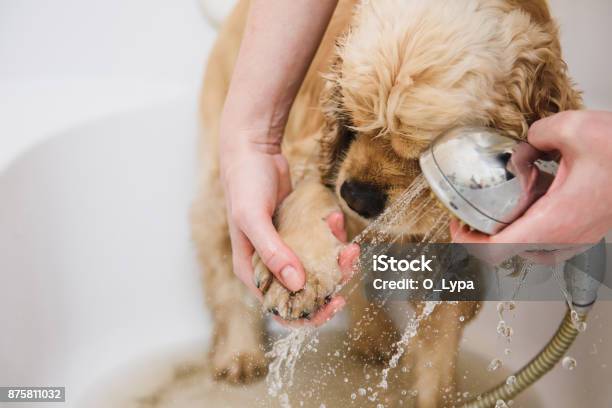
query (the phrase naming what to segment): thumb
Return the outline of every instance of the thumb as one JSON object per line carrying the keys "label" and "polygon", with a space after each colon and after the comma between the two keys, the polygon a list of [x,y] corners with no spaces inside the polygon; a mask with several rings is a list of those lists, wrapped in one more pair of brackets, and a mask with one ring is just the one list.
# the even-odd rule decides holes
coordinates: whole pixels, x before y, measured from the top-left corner
{"label": "thumb", "polygon": [[575,130],[578,120],[577,116],[580,113],[568,111],[541,119],[532,124],[528,132],[528,139],[529,143],[539,150],[548,152],[553,151],[558,151],[565,155],[570,152],[572,145],[571,141],[575,138]]}
{"label": "thumb", "polygon": [[302,289],[305,283],[305,274],[302,266],[297,257],[285,243],[281,239],[272,222],[271,218],[265,214],[260,216],[254,215],[250,216],[241,227],[263,262],[274,276],[288,289],[294,292]]}

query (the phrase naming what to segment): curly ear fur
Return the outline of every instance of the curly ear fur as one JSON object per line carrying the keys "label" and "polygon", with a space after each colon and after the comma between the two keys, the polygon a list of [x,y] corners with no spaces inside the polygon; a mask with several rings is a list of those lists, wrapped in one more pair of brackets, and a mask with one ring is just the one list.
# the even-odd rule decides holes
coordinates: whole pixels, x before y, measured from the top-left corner
{"label": "curly ear fur", "polygon": [[556,24],[551,17],[546,0],[443,0],[433,1],[387,0],[383,2],[367,2],[357,7],[350,28],[336,40],[336,56],[326,77],[325,90],[321,94],[326,123],[322,132],[320,169],[323,182],[330,187],[334,184],[336,175],[356,131],[379,135],[389,139],[392,147],[402,158],[415,159],[423,148],[437,135],[452,126],[478,125],[495,127],[512,136],[525,139],[530,125],[537,120],[564,110],[581,109],[582,103],[581,94],[575,88],[562,57]]}
{"label": "curly ear fur", "polygon": [[582,100],[581,93],[575,89],[575,85],[567,73],[567,67],[562,57],[561,49],[558,38],[558,28],[552,20],[538,24],[537,29],[526,30],[521,36],[517,37],[512,46],[520,50],[508,81],[501,84],[505,89],[505,100],[499,101],[499,105],[491,113],[494,126],[514,136],[525,139],[529,126],[534,122],[540,119],[565,110],[582,109]]}

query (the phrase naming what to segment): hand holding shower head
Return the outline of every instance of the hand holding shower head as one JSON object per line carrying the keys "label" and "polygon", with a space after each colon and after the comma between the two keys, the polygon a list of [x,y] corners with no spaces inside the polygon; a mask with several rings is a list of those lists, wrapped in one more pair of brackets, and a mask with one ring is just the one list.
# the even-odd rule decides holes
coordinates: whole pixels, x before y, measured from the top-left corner
{"label": "hand holding shower head", "polygon": [[[456,216],[476,230],[489,234],[496,234],[519,217],[544,193],[552,183],[554,166],[547,168],[545,172],[540,171],[547,165],[541,161],[543,154],[528,144],[501,134],[490,128],[467,127],[453,129],[437,137],[420,157],[421,169],[431,189],[440,201]],[[567,351],[578,334],[572,314],[569,310],[560,327],[551,340],[534,359],[516,373],[514,385],[505,381],[487,392],[465,403],[462,408],[485,408],[497,406],[496,402],[513,398],[553,368]],[[605,243],[603,241],[583,254],[577,255],[565,264],[565,279],[573,301],[573,308],[583,320],[590,307],[596,300],[597,290],[605,272]]]}
{"label": "hand holding shower head", "polygon": [[437,197],[453,214],[476,230],[489,234],[495,234],[519,217],[545,192],[552,182],[552,177],[541,172],[535,162],[542,158],[543,154],[528,144],[504,135],[490,128],[476,127],[464,127],[450,130],[436,138],[420,157],[421,169],[432,190]]}

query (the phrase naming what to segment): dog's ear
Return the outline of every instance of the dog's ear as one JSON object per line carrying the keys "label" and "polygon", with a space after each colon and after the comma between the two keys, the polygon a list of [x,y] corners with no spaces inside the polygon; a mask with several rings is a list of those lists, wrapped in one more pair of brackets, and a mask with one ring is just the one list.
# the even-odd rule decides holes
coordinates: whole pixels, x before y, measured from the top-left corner
{"label": "dog's ear", "polygon": [[529,126],[535,121],[562,111],[582,108],[582,98],[568,74],[566,64],[563,60],[558,35],[558,30],[554,21],[550,20],[544,24],[535,24],[521,36],[515,39],[515,45],[519,50],[508,82],[503,84],[504,88],[501,92],[505,96],[505,100],[499,106],[493,116],[494,125],[510,134],[520,138],[526,138]]}
{"label": "dog's ear", "polygon": [[349,116],[343,107],[341,87],[338,80],[340,75],[341,58],[337,58],[332,65],[331,73],[325,76],[326,82],[321,97],[321,102],[322,108],[325,118],[325,125],[321,132],[320,141],[320,153],[319,168],[323,184],[329,187],[333,188],[339,167],[356,134],[352,128],[352,124]]}

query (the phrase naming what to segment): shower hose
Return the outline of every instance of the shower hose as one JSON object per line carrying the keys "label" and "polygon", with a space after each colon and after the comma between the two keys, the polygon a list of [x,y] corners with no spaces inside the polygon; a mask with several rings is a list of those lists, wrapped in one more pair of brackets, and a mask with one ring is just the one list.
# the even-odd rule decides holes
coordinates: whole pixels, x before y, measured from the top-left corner
{"label": "shower hose", "polygon": [[[474,398],[460,407],[462,408],[483,408],[496,407],[499,400],[506,402],[511,400],[538,380],[548,372],[560,361],[572,344],[579,333],[571,317],[571,311],[569,308],[559,327],[553,337],[541,351],[526,365],[514,374],[516,381],[509,384],[504,381],[488,391]],[[579,314],[580,322],[586,319],[586,313]]]}

